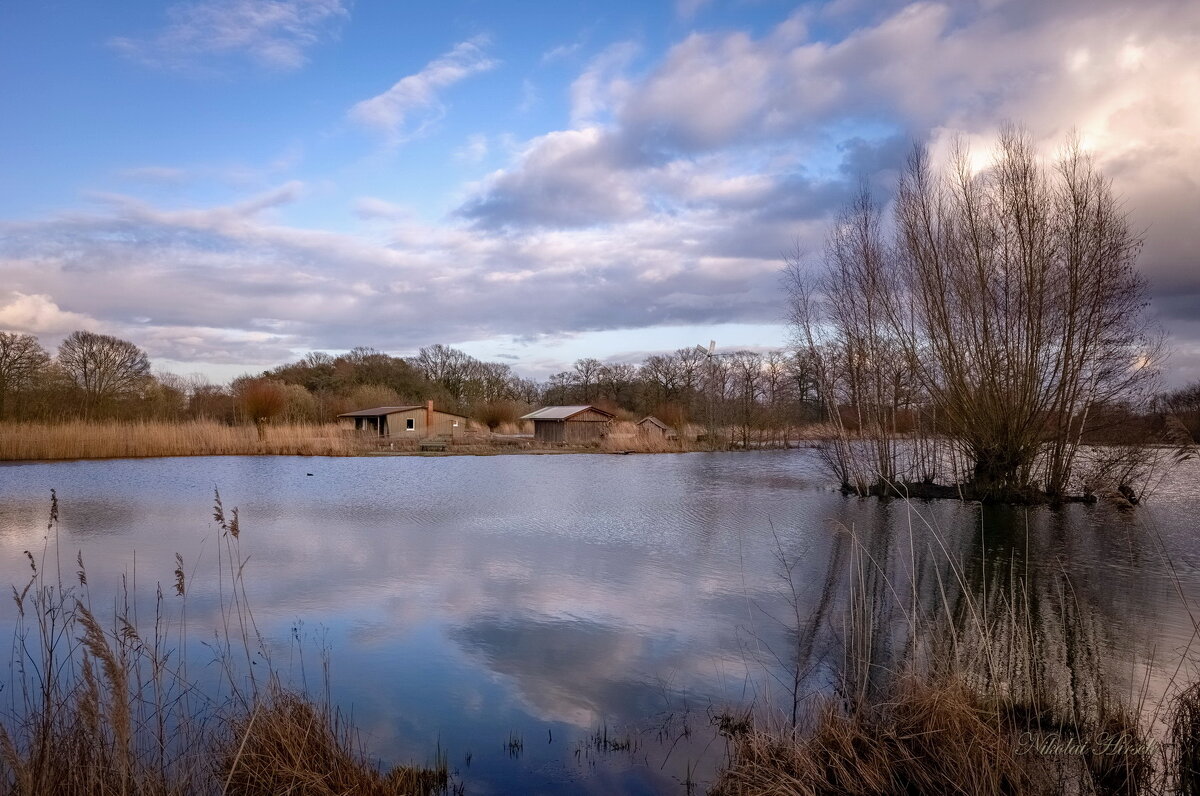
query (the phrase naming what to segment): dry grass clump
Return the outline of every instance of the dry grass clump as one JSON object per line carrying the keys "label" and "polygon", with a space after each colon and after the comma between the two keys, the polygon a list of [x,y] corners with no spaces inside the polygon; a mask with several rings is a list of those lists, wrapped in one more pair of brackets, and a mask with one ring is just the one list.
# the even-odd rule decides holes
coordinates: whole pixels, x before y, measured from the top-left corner
{"label": "dry grass clump", "polygon": [[[721,717],[717,724],[729,740],[730,757],[712,792],[721,796],[764,794],[891,796],[895,794],[1075,794],[1079,796],[1126,796],[1174,793],[1200,795],[1200,684],[1186,688],[1169,682],[1165,694],[1173,694],[1169,745],[1164,745],[1156,711],[1103,665],[1096,616],[1080,609],[1080,593],[1066,568],[1034,573],[1016,558],[1016,549],[1001,558],[956,560],[938,528],[922,520],[930,537],[926,550],[894,536],[895,523],[876,535],[843,528],[835,535],[823,588],[811,618],[794,615],[790,721],[767,716]],[[795,565],[779,552],[783,572],[796,596]]]}
{"label": "dry grass clump", "polygon": [[510,435],[515,435],[532,434],[534,430],[532,421],[521,421],[501,422],[494,430],[495,434]]}
{"label": "dry grass clump", "polygon": [[616,421],[611,424],[610,431],[600,442],[600,449],[608,452],[627,451],[646,453],[679,452],[692,449],[678,439],[669,439],[656,430],[642,430],[634,423],[623,421]]}
{"label": "dry grass clump", "polygon": [[1174,752],[1173,771],[1177,786],[1177,793],[1181,796],[1200,796],[1200,683],[1196,683],[1181,692],[1174,702],[1170,720],[1170,736]]}
{"label": "dry grass clump", "polygon": [[794,439],[801,441],[824,441],[837,438],[838,432],[837,428],[834,423],[826,422],[812,423],[798,427],[794,433]]}
{"label": "dry grass clump", "polygon": [[982,701],[960,681],[934,685],[907,677],[889,698],[849,714],[831,702],[818,712],[813,731],[765,732],[744,725],[725,732],[732,740],[731,766],[724,770],[710,793],[720,796],[751,794],[793,794],[797,796],[891,796],[901,794],[997,796],[1051,791],[1035,791],[1040,764],[1035,756],[1023,754],[1019,736],[1003,711]]}
{"label": "dry grass clump", "polygon": [[[1017,794],[1099,796],[1133,796],[1164,793],[1197,794],[1200,736],[1194,723],[1199,702],[1194,699],[1181,711],[1172,760],[1163,759],[1154,750],[1162,750],[1132,716],[1113,711],[1097,726],[1085,727],[1029,714],[1026,705],[992,697],[956,677],[937,683],[911,672],[897,679],[886,692],[850,709],[844,700],[827,699],[815,708],[810,728],[763,729],[748,718],[718,717],[717,725],[730,742],[729,760],[710,792],[714,796],[785,794],[792,796],[892,796],[915,794],[926,796],[1008,796]],[[1178,783],[1177,790],[1163,790],[1171,779]]]}
{"label": "dry grass clump", "polygon": [[254,426],[230,426],[206,419],[180,422],[152,421],[124,422],[0,423],[0,460],[41,460],[216,455],[272,455],[338,456],[359,454],[362,445],[357,438],[334,424],[312,425],[263,425],[261,434]]}
{"label": "dry grass clump", "polygon": [[242,713],[235,718],[220,757],[226,790],[244,796],[275,796],[279,794],[304,794],[308,796],[339,796],[344,793],[362,796],[407,796],[443,791],[449,782],[445,765],[430,769],[400,766],[386,773],[366,763],[363,754],[356,752],[353,733],[328,712],[319,710],[306,697],[276,687],[248,714]]}
{"label": "dry grass clump", "polygon": [[242,578],[247,559],[240,551],[238,511],[225,512],[217,495],[213,514],[221,534],[215,575],[221,583],[216,633],[206,645],[214,659],[199,678],[190,675],[186,602],[192,577],[177,554],[172,596],[156,589],[152,624],[138,624],[135,593],[123,588],[110,624],[102,623],[94,609],[82,556],[77,556],[76,584],[47,573],[63,571],[58,549],[57,502],[52,493],[47,545],[40,558],[26,552],[32,575],[23,588],[12,590],[19,617],[12,633],[10,676],[0,696],[0,793],[10,796],[223,796],[227,794],[387,794],[416,796],[446,791],[449,773],[443,757],[433,769],[399,767],[384,775],[362,752],[352,731],[328,706],[328,694],[316,701],[304,691],[285,690],[271,665],[271,652],[257,632]]}

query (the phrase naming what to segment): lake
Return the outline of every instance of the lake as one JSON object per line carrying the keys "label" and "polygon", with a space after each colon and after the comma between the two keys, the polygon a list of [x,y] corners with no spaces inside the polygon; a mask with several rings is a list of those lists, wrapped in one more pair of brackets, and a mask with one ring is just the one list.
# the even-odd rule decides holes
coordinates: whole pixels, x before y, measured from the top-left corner
{"label": "lake", "polygon": [[[45,549],[51,488],[60,501],[59,566],[70,581],[81,551],[93,600],[111,605],[123,574],[140,595],[172,582],[178,552],[189,574],[188,627],[200,639],[215,625],[217,529],[212,519],[214,488],[227,508],[239,507],[248,591],[258,626],[278,652],[275,660],[293,681],[320,681],[320,647],[330,650],[332,695],[360,729],[369,752],[388,762],[430,762],[440,749],[470,793],[683,793],[710,780],[726,750],[710,719],[720,711],[754,708],[762,715],[787,716],[792,700],[798,634],[823,611],[822,632],[809,635],[805,685],[819,691],[838,656],[838,599],[824,601],[849,549],[889,573],[877,590],[903,604],[908,592],[987,596],[1008,580],[1044,596],[1045,666],[1076,665],[1072,649],[1081,645],[1118,684],[1164,683],[1194,634],[1185,603],[1200,601],[1200,545],[1191,520],[1200,503],[1199,466],[1191,461],[1169,474],[1148,504],[1130,512],[1103,505],[1006,510],[952,502],[916,503],[849,498],[831,490],[812,450],[688,454],[319,458],[225,457],[39,463],[0,466],[0,580],[20,586],[30,575],[25,552]],[[907,619],[893,610],[878,654],[892,655]],[[16,607],[4,600],[0,620],[11,625]],[[207,649],[197,643],[188,654],[201,661]]]}

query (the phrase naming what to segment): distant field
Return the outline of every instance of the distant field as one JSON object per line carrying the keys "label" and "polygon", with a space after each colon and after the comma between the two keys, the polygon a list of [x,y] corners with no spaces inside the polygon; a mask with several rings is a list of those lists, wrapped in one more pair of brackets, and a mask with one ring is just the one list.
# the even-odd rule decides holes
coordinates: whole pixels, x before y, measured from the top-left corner
{"label": "distant field", "polygon": [[261,436],[253,426],[231,426],[211,421],[190,421],[176,422],[150,421],[126,423],[73,421],[59,424],[31,423],[0,423],[0,460],[44,460],[208,455],[354,455],[363,451],[357,439],[334,424],[312,425],[268,425]]}
{"label": "distant field", "polygon": [[[402,437],[379,438],[347,431],[336,424],[274,424],[265,426],[261,435],[253,425],[230,426],[216,421],[193,420],[173,422],[165,421],[71,421],[62,423],[0,422],[0,461],[21,461],[219,455],[289,455],[312,456],[399,455],[421,454],[420,440]],[[683,441],[640,432],[632,422],[616,422],[604,440],[568,446],[539,443],[531,434],[493,433],[476,429],[451,442],[445,451],[427,455],[480,455],[534,453],[672,453],[740,447],[738,436],[727,429],[719,429],[714,447],[692,430]],[[788,446],[823,438],[824,427],[814,426],[789,432]],[[781,447],[783,439],[751,438],[748,448]]]}

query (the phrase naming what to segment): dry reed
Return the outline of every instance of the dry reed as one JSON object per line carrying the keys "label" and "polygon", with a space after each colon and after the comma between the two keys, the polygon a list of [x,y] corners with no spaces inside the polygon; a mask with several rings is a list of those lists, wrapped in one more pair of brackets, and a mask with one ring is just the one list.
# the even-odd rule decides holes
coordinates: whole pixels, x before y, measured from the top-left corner
{"label": "dry reed", "polygon": [[[24,461],[222,455],[356,456],[371,453],[419,453],[422,440],[409,436],[377,437],[344,429],[334,424],[271,424],[259,429],[251,425],[232,426],[210,420],[117,422],[76,420],[62,423],[0,422],[0,461]],[[680,439],[671,439],[639,430],[632,422],[618,421],[603,440],[592,443],[551,447],[557,452],[583,451],[665,453],[710,450],[723,446],[717,441],[730,438],[729,429],[722,429],[714,441],[696,439],[701,430],[689,427]],[[473,430],[450,442],[445,454],[478,455],[545,451],[547,446],[529,437]],[[795,443],[821,438],[827,430],[817,426],[795,432],[791,439]],[[529,432],[517,424],[509,424],[512,430]]]}
{"label": "dry reed", "polygon": [[[1068,573],[1054,572],[1048,587],[1031,582],[1025,574],[970,570],[954,560],[938,528],[914,513],[934,542],[925,552],[886,533],[876,539],[842,527],[835,537],[823,593],[811,619],[795,614],[791,721],[773,715],[718,716],[718,726],[729,741],[730,758],[711,792],[718,795],[765,794],[888,796],[895,794],[1073,794],[1093,796],[1200,792],[1200,686],[1185,688],[1171,682],[1166,694],[1175,693],[1170,746],[1161,744],[1141,703],[1127,704],[1100,665],[1092,623],[1080,614]],[[817,632],[830,635],[834,660],[821,663],[811,658]],[[829,686],[811,688],[805,673],[825,670],[833,669]],[[1056,632],[1043,623],[1048,614],[1061,627]],[[786,577],[792,578],[792,565],[780,554]]]}
{"label": "dry reed", "polygon": [[1031,763],[1036,759],[1023,753],[1018,734],[998,707],[984,703],[960,681],[935,686],[914,678],[904,678],[888,696],[866,709],[848,715],[830,702],[821,709],[812,732],[763,732],[741,726],[727,732],[733,742],[733,761],[710,792],[715,796],[777,793],[798,796],[890,796],[900,794],[999,796],[1018,793],[1056,793],[1052,790],[1037,791]]}
{"label": "dry reed", "polygon": [[245,796],[273,796],[277,794],[296,793],[312,796],[339,796],[344,793],[362,796],[431,793],[446,789],[448,778],[445,764],[429,769],[398,767],[386,773],[364,765],[362,755],[357,752],[353,732],[303,697],[274,687],[250,715],[243,713],[235,719],[221,756],[227,791]]}
{"label": "dry reed", "polygon": [[23,588],[12,589],[18,616],[13,632],[11,675],[0,704],[0,793],[15,796],[208,796],[231,794],[350,794],[412,796],[445,792],[450,782],[444,757],[432,769],[400,767],[385,773],[366,758],[354,732],[329,705],[327,672],[323,699],[314,699],[304,690],[287,690],[271,667],[270,652],[257,632],[242,578],[247,559],[240,550],[237,510],[226,513],[217,495],[213,514],[221,533],[218,552],[219,626],[208,644],[215,657],[203,682],[189,675],[188,633],[185,621],[187,590],[193,586],[178,556],[172,598],[156,589],[153,622],[144,627],[137,622],[136,595],[124,589],[108,627],[96,617],[81,556],[75,585],[47,573],[60,570],[56,499],[52,496],[47,545],[40,558],[27,553],[32,575]]}
{"label": "dry reed", "polygon": [[54,424],[40,423],[0,423],[0,459],[13,461],[211,455],[285,455],[332,456],[353,455],[361,451],[361,443],[357,437],[333,424],[315,425],[268,425],[261,436],[254,426],[230,426],[207,419],[181,422],[143,421],[130,423],[74,421]]}
{"label": "dry reed", "polygon": [[679,452],[696,449],[678,439],[668,438],[657,430],[642,430],[634,423],[626,421],[616,421],[611,424],[609,433],[600,441],[599,449],[608,452],[627,452],[650,453]]}

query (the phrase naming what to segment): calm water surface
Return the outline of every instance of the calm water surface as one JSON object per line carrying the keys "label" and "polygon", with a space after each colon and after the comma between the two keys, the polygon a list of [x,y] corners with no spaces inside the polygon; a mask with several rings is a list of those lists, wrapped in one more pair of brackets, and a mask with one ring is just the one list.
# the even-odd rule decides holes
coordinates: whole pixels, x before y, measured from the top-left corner
{"label": "calm water surface", "polygon": [[[953,560],[961,590],[984,593],[1015,571],[1051,593],[1071,589],[1084,635],[1102,649],[1106,665],[1131,683],[1147,672],[1156,680],[1177,661],[1194,632],[1181,598],[1200,602],[1200,545],[1192,519],[1200,505],[1195,462],[1168,476],[1151,505],[1129,513],[1098,505],[1014,512],[946,502],[915,506],[846,498],[830,490],[811,450],[725,454],[348,458],[226,457],[29,464],[0,466],[0,586],[27,580],[24,551],[44,548],[50,489],[60,497],[63,569],[72,575],[76,550],[85,557],[92,595],[113,594],[123,574],[143,592],[171,582],[178,551],[190,572],[189,625],[198,630],[215,617],[217,531],[211,519],[214,488],[228,507],[239,506],[250,596],[259,627],[281,652],[277,658],[292,678],[313,677],[320,643],[331,647],[333,695],[361,728],[370,751],[389,762],[430,761],[441,748],[471,793],[683,793],[689,780],[704,785],[722,759],[725,743],[711,730],[711,713],[751,705],[762,711],[787,710],[796,618],[808,620],[827,578],[839,528],[849,529],[880,562],[916,562],[917,571]],[[603,735],[635,741],[633,752],[605,752],[594,741]],[[791,564],[798,610],[780,560]],[[12,601],[2,601],[0,621],[12,623]]]}

